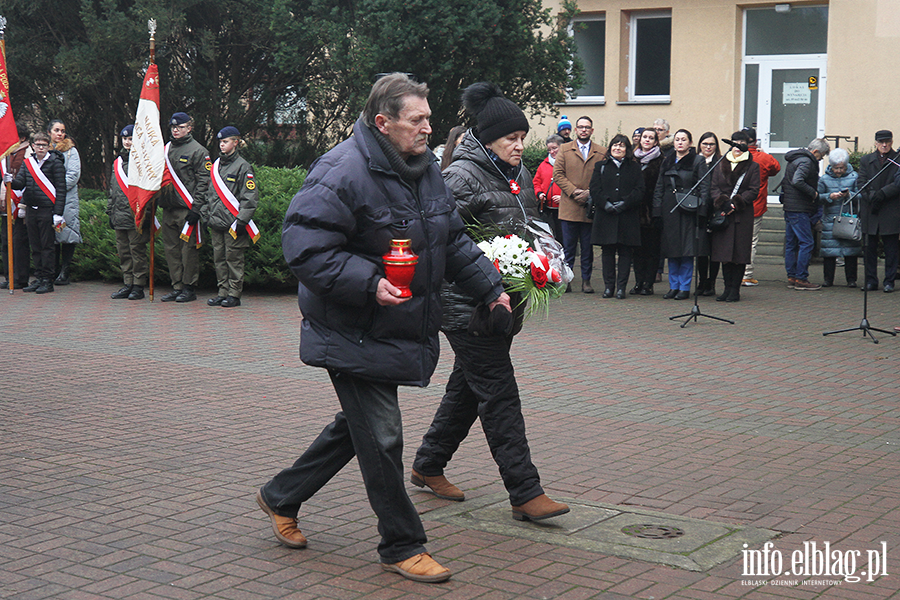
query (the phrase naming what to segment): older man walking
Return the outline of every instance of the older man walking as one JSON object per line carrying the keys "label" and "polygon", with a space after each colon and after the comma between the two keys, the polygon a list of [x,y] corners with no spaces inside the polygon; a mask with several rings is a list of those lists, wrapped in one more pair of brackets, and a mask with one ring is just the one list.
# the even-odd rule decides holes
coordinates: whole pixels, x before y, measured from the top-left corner
{"label": "older man walking", "polygon": [[[467,236],[452,196],[427,145],[431,113],[427,99],[428,87],[396,72],[377,80],[351,136],[319,159],[293,199],[285,217],[282,240],[285,259],[300,282],[298,293],[302,318],[299,356],[306,364],[327,369],[342,409],[300,458],[261,488],[256,500],[271,519],[276,538],[288,547],[303,548],[308,542],[295,523],[300,507],[356,456],[370,502],[378,518],[379,554],[383,568],[416,581],[432,583],[447,580],[451,574],[425,551],[426,534],[405,487],[402,459],[402,428],[397,385],[426,386],[438,360],[441,316],[440,289],[445,278],[458,284],[473,297],[493,309],[511,310],[498,271]],[[386,279],[381,259],[395,238],[408,239],[419,259],[408,297]]]}

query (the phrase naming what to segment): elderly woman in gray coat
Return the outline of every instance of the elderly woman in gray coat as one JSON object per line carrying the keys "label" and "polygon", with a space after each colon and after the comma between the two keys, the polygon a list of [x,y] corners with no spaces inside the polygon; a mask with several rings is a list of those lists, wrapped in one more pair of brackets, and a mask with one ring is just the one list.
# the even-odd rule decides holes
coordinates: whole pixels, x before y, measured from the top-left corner
{"label": "elderly woman in gray coat", "polygon": [[50,122],[48,128],[53,148],[57,150],[63,155],[66,178],[66,202],[63,217],[66,226],[56,232],[56,241],[59,249],[58,260],[58,275],[54,283],[58,285],[68,285],[71,261],[74,255],[75,245],[82,242],[80,230],[78,188],[77,184],[80,178],[81,170],[80,156],[72,140],[66,136],[66,127],[63,121],[56,119]]}
{"label": "elderly woman in gray coat", "polygon": [[862,255],[861,241],[835,238],[833,234],[834,219],[843,211],[859,215],[859,197],[853,201],[853,207],[847,202],[857,191],[858,174],[849,162],[849,153],[844,148],[836,148],[829,155],[829,164],[824,175],[820,177],[818,185],[819,199],[823,206],[821,241],[820,253],[824,260],[823,269],[824,280],[823,287],[833,287],[838,257],[844,257],[844,270],[847,287],[857,287],[858,257]]}

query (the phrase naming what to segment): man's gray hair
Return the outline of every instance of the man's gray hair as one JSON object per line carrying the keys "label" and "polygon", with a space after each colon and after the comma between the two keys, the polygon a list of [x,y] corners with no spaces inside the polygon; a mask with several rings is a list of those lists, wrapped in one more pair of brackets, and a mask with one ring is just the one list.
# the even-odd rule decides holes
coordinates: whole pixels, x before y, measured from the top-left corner
{"label": "man's gray hair", "polygon": [[411,95],[426,99],[429,91],[426,84],[417,82],[405,73],[394,72],[379,78],[373,86],[361,115],[362,120],[367,126],[374,127],[376,115],[382,114],[397,120],[404,105],[404,98]]}
{"label": "man's gray hair", "polygon": [[809,144],[807,148],[810,152],[815,151],[819,152],[823,157],[829,154],[831,149],[829,143],[825,140],[821,138],[815,138]]}
{"label": "man's gray hair", "polygon": [[663,127],[665,128],[666,132],[670,131],[670,126],[669,122],[665,119],[661,118],[658,118],[654,120],[654,126],[658,126]]}
{"label": "man's gray hair", "polygon": [[850,156],[848,150],[841,148],[836,148],[829,153],[829,163],[832,165],[848,164]]}
{"label": "man's gray hair", "polygon": [[564,142],[563,138],[557,134],[550,134],[546,139],[546,144],[554,143],[561,146]]}

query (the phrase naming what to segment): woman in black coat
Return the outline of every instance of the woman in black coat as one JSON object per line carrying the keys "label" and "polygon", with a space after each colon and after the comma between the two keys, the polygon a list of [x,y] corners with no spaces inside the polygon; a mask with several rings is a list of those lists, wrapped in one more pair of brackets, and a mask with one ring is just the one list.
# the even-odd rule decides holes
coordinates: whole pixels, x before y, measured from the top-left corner
{"label": "woman in black coat", "polygon": [[[641,246],[639,209],[644,192],[644,182],[640,164],[633,159],[630,139],[619,133],[610,141],[608,158],[596,165],[590,183],[590,196],[595,207],[592,231],[592,244],[602,246],[602,265],[605,288],[603,298],[613,297],[613,288],[617,299],[625,299],[626,289],[632,262],[634,248]],[[618,266],[615,260],[618,253]]]}
{"label": "woman in black coat", "polygon": [[[709,240],[706,231],[710,177],[706,178],[695,187],[702,177],[705,161],[692,147],[692,137],[689,131],[680,128],[673,137],[675,152],[669,154],[663,161],[654,196],[654,217],[660,219],[662,226],[661,249],[662,255],[669,259],[669,291],[664,295],[665,299],[689,299],[693,270],[694,257],[707,255],[709,251]],[[685,193],[693,189],[692,196],[699,197],[699,207],[690,209],[679,203],[676,194]]]}
{"label": "woman in black coat", "polygon": [[635,251],[633,259],[635,278],[635,285],[629,294],[654,295],[653,287],[659,266],[660,248],[660,230],[655,225],[652,217],[654,193],[663,158],[659,145],[658,135],[653,127],[643,128],[640,138],[640,144],[634,148],[634,158],[640,165],[644,181],[644,192],[639,209],[641,245]]}
{"label": "woman in black coat", "polygon": [[[720,269],[720,264],[710,259],[709,255],[697,256],[697,283],[695,293],[704,296],[715,296],[715,285]],[[701,175],[706,176],[711,182],[712,174],[707,175],[708,171],[714,167],[721,157],[719,141],[715,133],[708,131],[701,135],[697,146],[699,155],[703,157],[705,162]]]}
{"label": "woman in black coat", "polygon": [[711,233],[711,260],[722,263],[722,270],[725,283],[725,292],[717,297],[717,301],[736,302],[740,300],[740,289],[746,264],[750,263],[754,217],[753,204],[758,195],[760,184],[760,170],[748,150],[750,141],[746,133],[741,131],[733,134],[731,139],[739,145],[732,148],[712,174],[712,187],[710,193],[713,206],[713,214],[726,214],[726,227]]}

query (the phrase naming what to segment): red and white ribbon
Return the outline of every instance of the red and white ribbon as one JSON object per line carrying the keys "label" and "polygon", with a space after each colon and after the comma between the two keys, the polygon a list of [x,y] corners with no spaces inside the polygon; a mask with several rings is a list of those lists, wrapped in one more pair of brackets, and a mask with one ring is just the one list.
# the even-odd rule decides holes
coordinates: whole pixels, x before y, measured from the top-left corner
{"label": "red and white ribbon", "polygon": [[54,205],[56,201],[56,190],[54,186],[43,172],[34,157],[30,157],[24,161],[26,166],[40,189],[46,194]]}
{"label": "red and white ribbon", "polygon": [[[240,208],[239,202],[233,192],[228,188],[226,183],[222,178],[218,170],[220,159],[217,158],[212,168],[212,182],[217,195],[235,219],[237,219]],[[260,236],[260,232],[252,218],[245,227],[253,242],[256,243]],[[234,238],[238,237],[236,228],[237,220],[232,225],[229,231]]]}

